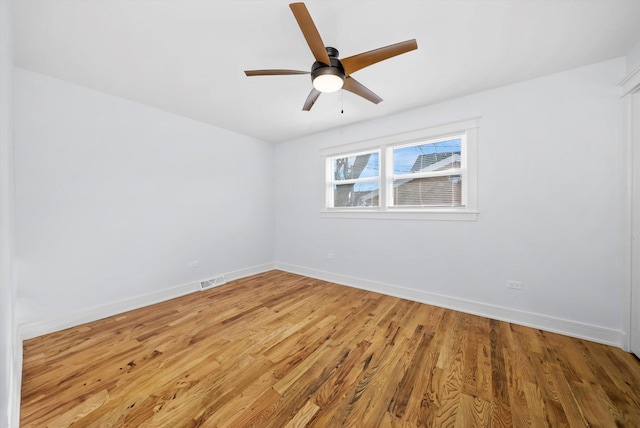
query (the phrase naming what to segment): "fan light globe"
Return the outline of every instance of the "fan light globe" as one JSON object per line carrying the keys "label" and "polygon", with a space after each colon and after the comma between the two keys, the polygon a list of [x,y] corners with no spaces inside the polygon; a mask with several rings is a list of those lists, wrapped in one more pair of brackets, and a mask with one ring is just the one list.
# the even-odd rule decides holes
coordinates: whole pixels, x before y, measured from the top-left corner
{"label": "fan light globe", "polygon": [[335,92],[339,90],[343,87],[344,81],[342,77],[332,74],[322,74],[314,78],[312,83],[314,88],[319,91],[325,93],[330,93]]}

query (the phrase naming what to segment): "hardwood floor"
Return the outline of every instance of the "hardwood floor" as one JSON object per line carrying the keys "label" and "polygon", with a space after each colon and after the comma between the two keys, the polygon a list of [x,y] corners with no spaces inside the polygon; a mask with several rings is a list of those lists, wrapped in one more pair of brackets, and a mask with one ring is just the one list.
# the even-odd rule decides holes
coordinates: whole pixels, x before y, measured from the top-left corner
{"label": "hardwood floor", "polygon": [[190,426],[225,427],[315,427],[505,426],[640,427],[640,362],[620,349],[281,272],[273,271],[205,291],[26,341],[24,347],[21,422],[22,427],[186,427]]}

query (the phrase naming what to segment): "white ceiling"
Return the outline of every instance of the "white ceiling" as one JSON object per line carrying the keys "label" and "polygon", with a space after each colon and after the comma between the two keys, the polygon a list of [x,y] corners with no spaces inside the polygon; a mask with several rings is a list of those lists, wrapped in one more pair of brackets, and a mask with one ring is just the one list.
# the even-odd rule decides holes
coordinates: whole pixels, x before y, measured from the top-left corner
{"label": "white ceiling", "polygon": [[309,70],[314,59],[285,0],[212,1],[179,0],[149,1],[140,0],[46,1],[13,1],[14,53],[17,66],[271,142],[279,142],[337,127],[625,55],[640,38],[640,0],[613,0],[407,1],[347,1],[309,0],[305,2],[326,45],[336,47],[344,57],[413,38],[417,39],[419,49],[357,71],[354,77],[385,100],[377,106],[346,91],[322,95],[309,113],[300,110],[311,88],[309,75],[245,77],[244,69],[281,68]]}

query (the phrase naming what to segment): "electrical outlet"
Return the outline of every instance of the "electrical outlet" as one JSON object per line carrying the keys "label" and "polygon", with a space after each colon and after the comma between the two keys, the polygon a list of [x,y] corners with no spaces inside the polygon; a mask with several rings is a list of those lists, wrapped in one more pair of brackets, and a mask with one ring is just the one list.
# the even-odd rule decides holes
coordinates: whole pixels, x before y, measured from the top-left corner
{"label": "electrical outlet", "polygon": [[199,261],[197,260],[192,260],[194,261],[190,261],[188,264],[190,268],[195,268],[199,266]]}
{"label": "electrical outlet", "polygon": [[509,289],[519,290],[523,290],[523,286],[522,282],[518,281],[507,280],[506,283],[506,287]]}

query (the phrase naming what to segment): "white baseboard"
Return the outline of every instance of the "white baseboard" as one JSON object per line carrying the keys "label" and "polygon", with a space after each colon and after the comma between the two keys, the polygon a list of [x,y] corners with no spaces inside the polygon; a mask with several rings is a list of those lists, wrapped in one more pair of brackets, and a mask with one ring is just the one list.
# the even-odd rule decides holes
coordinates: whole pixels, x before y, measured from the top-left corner
{"label": "white baseboard", "polygon": [[309,277],[392,296],[437,306],[542,330],[618,347],[622,347],[626,336],[622,331],[549,316],[502,307],[474,301],[407,288],[350,276],[344,275],[283,263],[276,263],[276,269]]}
{"label": "white baseboard", "polygon": [[267,263],[255,266],[239,270],[224,274],[227,281],[231,281],[262,273],[270,271],[275,269],[275,263]]}
{"label": "white baseboard", "polygon": [[[19,327],[19,339],[24,340],[94,321],[132,310],[155,304],[201,290],[199,280],[191,283],[184,284],[121,300],[89,308],[60,317],[50,318],[22,324]],[[227,282],[275,269],[273,263],[268,263],[213,276],[215,277],[224,275]]]}

